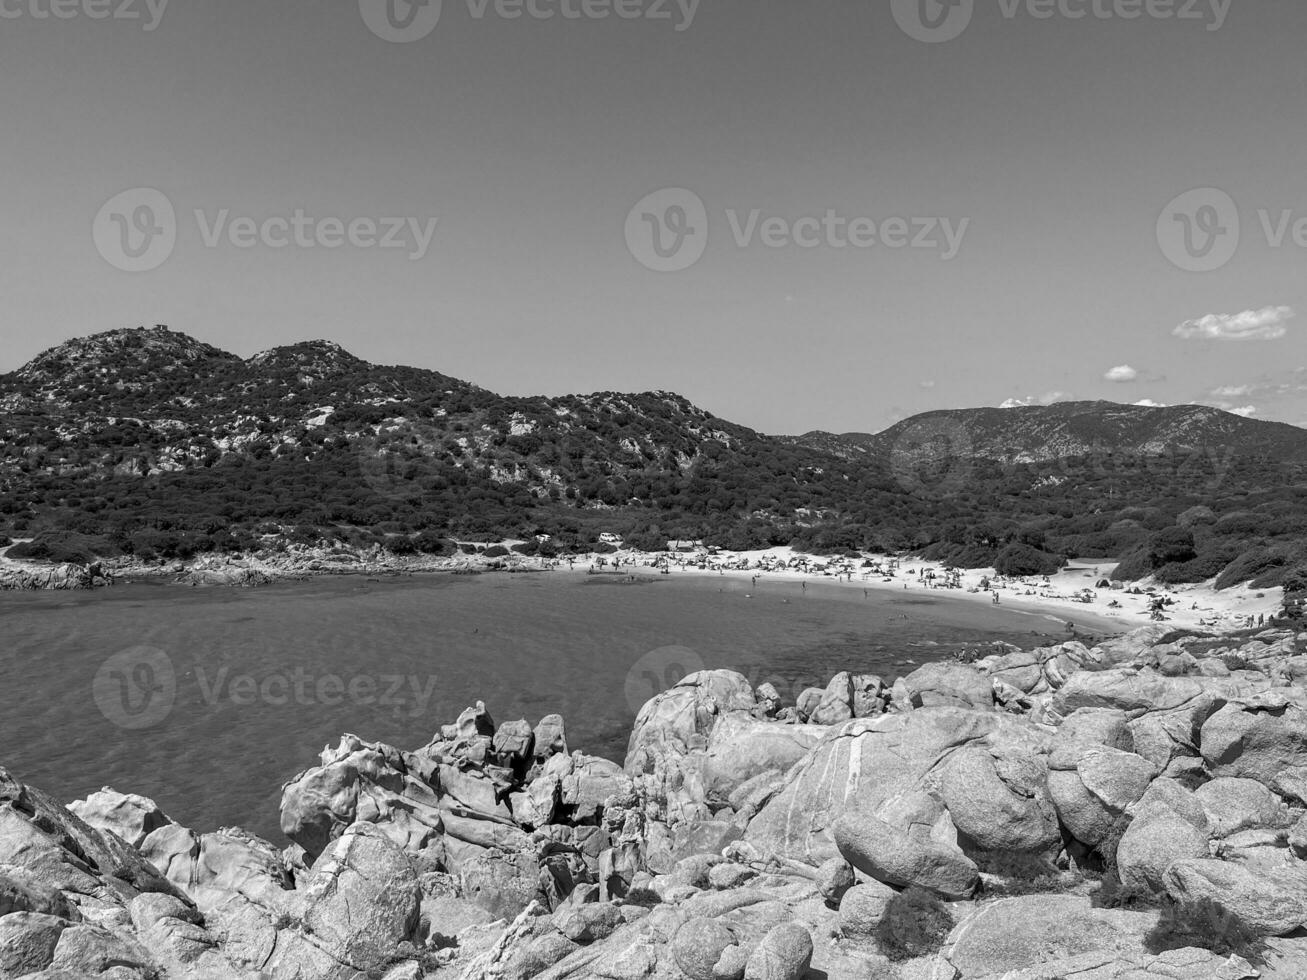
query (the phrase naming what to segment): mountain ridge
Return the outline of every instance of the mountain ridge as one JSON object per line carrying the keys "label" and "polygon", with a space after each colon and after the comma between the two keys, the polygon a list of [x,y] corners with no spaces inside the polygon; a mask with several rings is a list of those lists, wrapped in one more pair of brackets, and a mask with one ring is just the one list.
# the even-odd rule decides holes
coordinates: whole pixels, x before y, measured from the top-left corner
{"label": "mountain ridge", "polygon": [[[549,540],[548,548],[585,549],[607,531],[649,550],[673,540],[706,540],[739,550],[788,544],[826,551],[915,551],[980,568],[1017,549],[1024,567],[1043,568],[1076,556],[1178,556],[1179,574],[1217,573],[1253,547],[1276,568],[1296,567],[1298,539],[1306,535],[1307,429],[1243,418],[1206,407],[1147,408],[1102,402],[1008,409],[950,409],[924,413],[874,434],[771,436],[716,416],[671,391],[508,397],[429,369],[371,364],[328,340],[284,345],[243,358],[161,326],[107,332],[66,341],[0,378],[0,537],[84,536],[74,552],[110,550],[166,556],[208,551],[248,551],[280,542],[338,540],[397,549],[447,546],[447,540]],[[1197,539],[1193,548],[1152,547],[1162,533]]]}

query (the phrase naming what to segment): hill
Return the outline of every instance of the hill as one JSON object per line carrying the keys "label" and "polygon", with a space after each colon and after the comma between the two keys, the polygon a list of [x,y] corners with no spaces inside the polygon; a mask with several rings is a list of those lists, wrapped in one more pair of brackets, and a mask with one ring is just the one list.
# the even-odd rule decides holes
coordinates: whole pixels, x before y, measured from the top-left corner
{"label": "hill", "polygon": [[440,552],[458,541],[552,538],[525,550],[590,550],[604,531],[622,534],[631,546],[660,550],[668,539],[700,539],[738,550],[792,544],[815,551],[913,551],[968,567],[997,565],[1015,573],[1055,568],[1069,558],[1126,558],[1125,573],[1272,581],[1304,565],[1306,431],[1199,407],[1152,409],[1098,402],[1018,409],[974,409],[926,413],[876,434],[769,436],[714,416],[671,392],[509,398],[431,370],[373,365],[324,340],[281,347],[244,359],[163,327],[113,331],[60,344],[0,380],[0,536],[37,538],[22,554],[49,558],[131,554],[151,559],[319,542]]}

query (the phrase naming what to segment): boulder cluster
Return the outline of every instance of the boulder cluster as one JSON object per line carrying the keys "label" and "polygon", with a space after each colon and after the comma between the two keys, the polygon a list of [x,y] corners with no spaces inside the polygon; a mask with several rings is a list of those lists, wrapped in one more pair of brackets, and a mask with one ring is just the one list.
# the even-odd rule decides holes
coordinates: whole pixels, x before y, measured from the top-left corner
{"label": "boulder cluster", "polygon": [[347,735],[283,788],[280,826],[292,844],[283,849],[234,827],[203,834],[175,823],[152,801],[107,789],[65,807],[0,771],[0,978],[292,978],[296,980],[583,980],[1028,980],[1068,977],[1084,980],[1271,980],[1307,977],[1307,661],[1301,636],[1279,629],[1239,638],[1169,634],[1158,626],[1088,648],[1076,641],[1024,652],[1004,645],[980,661],[932,663],[892,682],[850,671],[784,705],[775,689],[726,670],[697,672],[645,704],[633,727],[624,766],[570,749],[562,717],[496,724],[480,702],[412,752]]}

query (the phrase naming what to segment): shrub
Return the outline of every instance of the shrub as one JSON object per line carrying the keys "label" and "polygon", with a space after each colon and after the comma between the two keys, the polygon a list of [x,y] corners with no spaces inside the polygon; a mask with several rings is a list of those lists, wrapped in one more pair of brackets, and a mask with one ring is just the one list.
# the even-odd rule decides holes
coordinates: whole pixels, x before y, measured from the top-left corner
{"label": "shrub", "polygon": [[494,545],[485,549],[483,553],[486,558],[500,558],[508,556],[510,553],[508,549],[501,545]]}
{"label": "shrub", "polygon": [[1038,550],[1026,544],[1013,543],[1004,548],[995,561],[995,570],[1002,575],[1016,577],[1035,575],[1052,575],[1059,571],[1065,562],[1061,556]]}
{"label": "shrub", "polygon": [[955,923],[943,902],[925,889],[912,887],[894,896],[888,903],[882,918],[875,931],[875,937],[882,953],[891,961],[898,962],[938,953]]}
{"label": "shrub", "polygon": [[1145,939],[1146,948],[1155,955],[1170,950],[1191,947],[1203,948],[1222,956],[1239,955],[1255,964],[1264,962],[1264,944],[1258,932],[1232,912],[1211,899],[1205,898],[1193,903],[1178,903],[1168,898],[1163,900],[1161,915],[1157,923]]}

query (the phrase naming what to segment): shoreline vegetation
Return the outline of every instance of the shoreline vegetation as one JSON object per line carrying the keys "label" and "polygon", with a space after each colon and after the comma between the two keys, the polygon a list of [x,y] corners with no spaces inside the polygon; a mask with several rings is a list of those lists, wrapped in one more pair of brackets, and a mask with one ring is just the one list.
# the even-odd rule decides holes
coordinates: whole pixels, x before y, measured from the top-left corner
{"label": "shoreline vegetation", "polygon": [[282,549],[227,556],[206,555],[192,560],[148,563],[126,557],[85,564],[53,564],[8,558],[10,547],[0,548],[0,590],[89,589],[146,580],[195,587],[251,587],[323,576],[360,576],[379,579],[427,574],[544,573],[596,575],[636,582],[668,576],[708,576],[746,583],[759,595],[782,588],[832,587],[870,595],[893,592],[1000,605],[1102,634],[1118,633],[1159,621],[1178,628],[1225,631],[1273,623],[1283,607],[1283,589],[1242,586],[1217,590],[1212,582],[1190,585],[1163,585],[1148,579],[1132,582],[1112,581],[1117,562],[1073,562],[1052,575],[1004,576],[991,569],[961,569],[916,557],[862,553],[836,557],[805,554],[788,547],[741,551],[707,548],[654,552],[610,546],[606,551],[559,557],[528,556],[512,549],[522,543],[510,540],[498,543],[457,543],[459,555],[398,555],[378,546],[364,550],[293,545]]}

